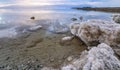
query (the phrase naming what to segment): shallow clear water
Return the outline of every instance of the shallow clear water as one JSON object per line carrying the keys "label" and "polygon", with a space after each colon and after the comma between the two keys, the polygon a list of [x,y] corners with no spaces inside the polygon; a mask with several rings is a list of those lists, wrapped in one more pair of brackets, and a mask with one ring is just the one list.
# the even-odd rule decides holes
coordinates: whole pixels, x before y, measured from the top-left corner
{"label": "shallow clear water", "polygon": [[[78,20],[74,22],[78,22],[80,21],[79,17],[82,16],[85,18],[83,19],[84,21],[88,19],[99,19],[110,20],[110,17],[112,13],[97,12],[91,11],[85,11],[72,9],[72,6],[52,5],[48,6],[50,5],[45,5],[47,6],[42,6],[36,7],[38,6],[32,7],[14,7],[14,6],[3,8],[0,9],[0,37],[6,37],[10,35],[11,38],[12,35],[10,34],[13,34],[13,36],[17,34],[15,33],[16,31],[15,29],[20,26],[28,25],[29,26],[33,26],[37,23],[37,24],[40,23],[41,23],[41,20],[44,24],[45,23],[47,22],[43,22],[42,20],[46,21],[48,21],[48,25],[50,22],[51,21],[58,20],[60,23],[65,24],[69,24],[73,22],[71,19],[72,18],[77,18]],[[34,22],[30,20],[30,18],[31,16],[35,16],[36,19],[34,21],[36,20],[40,22],[38,22]],[[29,21],[31,22],[28,22]]]}

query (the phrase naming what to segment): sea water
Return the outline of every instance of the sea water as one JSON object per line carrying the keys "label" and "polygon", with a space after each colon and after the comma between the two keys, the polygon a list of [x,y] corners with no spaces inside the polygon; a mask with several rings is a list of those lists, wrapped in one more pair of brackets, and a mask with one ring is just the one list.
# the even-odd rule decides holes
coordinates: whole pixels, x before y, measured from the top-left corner
{"label": "sea water", "polygon": [[[60,5],[43,5],[27,6],[23,6],[13,5],[2,7],[0,9],[0,37],[8,37],[10,34],[10,37],[16,35],[17,33],[17,27],[20,27],[25,25],[26,26],[35,26],[33,25],[43,22],[41,23],[46,23],[47,20],[49,22],[47,22],[48,24],[53,22],[57,20],[58,21],[63,24],[67,24],[67,25],[74,22],[81,22],[80,18],[82,15],[83,19],[82,21],[85,21],[89,19],[99,19],[110,20],[113,13],[100,12],[92,11],[87,11],[72,9],[75,7],[81,7],[77,5],[68,5],[62,4]],[[36,18],[33,20],[29,18],[34,16]],[[73,18],[75,18],[78,20],[74,21],[70,20]],[[32,21],[37,21],[36,20],[40,22],[34,22]],[[45,22],[42,21],[44,20]]]}

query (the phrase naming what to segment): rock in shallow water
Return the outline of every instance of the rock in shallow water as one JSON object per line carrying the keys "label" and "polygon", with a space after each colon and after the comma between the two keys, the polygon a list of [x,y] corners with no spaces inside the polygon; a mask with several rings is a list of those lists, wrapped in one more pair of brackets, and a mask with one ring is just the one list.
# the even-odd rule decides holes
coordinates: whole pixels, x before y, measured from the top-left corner
{"label": "rock in shallow water", "polygon": [[[75,35],[79,37],[82,41],[86,43],[88,46],[93,45],[93,46],[98,44],[101,43],[105,43],[109,45],[115,46],[119,46],[120,48],[120,24],[118,24],[111,22],[99,20],[90,20],[85,22],[79,23],[81,24],[77,26],[72,28],[71,31],[71,33],[73,33],[73,29],[74,29],[76,34]],[[77,24],[73,24],[72,26],[76,25]]]}
{"label": "rock in shallow water", "polygon": [[31,31],[34,31],[42,28],[42,26],[40,25],[36,26],[34,26],[28,29]]}
{"label": "rock in shallow water", "polygon": [[67,65],[63,67],[62,66],[62,70],[120,70],[120,61],[115,57],[114,52],[111,47],[103,43],[101,45],[100,43],[97,47],[93,47],[90,51],[84,51],[84,53],[82,53],[81,57],[78,59],[76,59],[71,62],[69,62],[71,63]]}
{"label": "rock in shallow water", "polygon": [[63,23],[56,20],[57,21],[53,21],[52,20],[51,25],[48,29],[48,31],[59,34],[65,33],[69,31],[69,28],[67,27],[68,26]]}
{"label": "rock in shallow water", "polygon": [[113,15],[112,17],[113,21],[117,22],[115,23],[120,23],[120,14],[116,15]]}
{"label": "rock in shallow water", "polygon": [[71,32],[73,35],[77,35],[79,28],[80,24],[78,23],[72,23],[71,25],[70,23],[70,28]]}
{"label": "rock in shallow water", "polygon": [[72,21],[77,21],[77,18],[71,18]]}

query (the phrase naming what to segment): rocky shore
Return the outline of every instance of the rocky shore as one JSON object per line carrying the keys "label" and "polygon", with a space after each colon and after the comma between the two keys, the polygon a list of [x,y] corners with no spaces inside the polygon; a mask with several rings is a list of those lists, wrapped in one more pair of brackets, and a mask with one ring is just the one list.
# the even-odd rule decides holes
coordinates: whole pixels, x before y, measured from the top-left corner
{"label": "rocky shore", "polygon": [[[70,56],[78,57],[81,53],[83,51],[87,48],[83,42],[76,37],[68,40],[68,38],[70,38],[72,36],[70,32],[66,33],[62,33],[60,29],[60,31],[57,30],[62,27],[59,27],[56,31],[56,28],[52,30],[46,30],[48,29],[43,27],[45,26],[43,24],[41,29],[41,26],[27,28],[27,32],[26,30],[25,32],[20,34],[13,38],[9,38],[5,37],[6,38],[0,38],[0,70],[41,70],[43,67],[43,70],[46,70],[46,67],[60,68],[60,67],[66,60],[67,62],[67,58]],[[22,29],[20,27],[19,30],[21,30]],[[71,36],[69,37],[65,38],[67,37],[65,36]],[[23,27],[22,30],[24,31]],[[19,31],[21,32],[23,31]]]}
{"label": "rocky shore", "polygon": [[[53,24],[53,26],[48,26],[45,28],[44,29],[44,25],[41,25],[29,28],[23,33],[13,38],[1,38],[0,41],[0,70],[120,70],[120,24],[115,22],[120,20],[114,16],[113,18],[114,21],[95,20],[91,20],[85,21],[78,23],[73,23],[69,25],[71,27],[67,28],[69,27],[62,26],[56,21],[57,24]],[[51,30],[46,30],[49,29]]]}
{"label": "rocky shore", "polygon": [[[120,31],[119,33],[120,29],[119,31],[120,24],[108,21],[98,20],[90,20],[77,24],[73,24],[70,26],[71,32],[74,35],[81,39],[88,47],[89,51],[85,51],[81,54],[79,58],[77,59],[72,60],[71,62],[66,65],[62,67],[62,70],[72,70],[70,69],[75,70],[120,70],[120,61],[119,56],[120,48],[119,43],[120,45],[119,39],[120,34],[119,36]],[[118,21],[119,21],[119,19],[115,19]]]}
{"label": "rocky shore", "polygon": [[119,34],[120,29],[119,31],[120,24],[118,23],[114,23],[117,21],[119,21],[119,19],[115,17],[112,17],[116,20],[114,20],[115,22],[101,20],[90,20],[83,22],[79,23],[79,24],[74,23],[70,25],[71,33],[75,36],[76,36],[80,39],[87,45],[89,50],[87,51],[88,50],[83,51],[79,58],[77,58],[71,59],[71,61],[67,63],[65,62],[63,66],[62,65],[61,70],[120,70],[120,61],[119,56],[120,48],[119,43],[120,45],[119,39],[119,37],[120,39]]}
{"label": "rocky shore", "polygon": [[84,51],[81,55],[79,59],[75,59],[70,63],[66,66],[61,68],[63,69],[61,70],[120,70],[120,62],[116,56],[115,57],[114,52],[111,47],[103,43],[100,44],[96,47],[94,47],[88,51]]}

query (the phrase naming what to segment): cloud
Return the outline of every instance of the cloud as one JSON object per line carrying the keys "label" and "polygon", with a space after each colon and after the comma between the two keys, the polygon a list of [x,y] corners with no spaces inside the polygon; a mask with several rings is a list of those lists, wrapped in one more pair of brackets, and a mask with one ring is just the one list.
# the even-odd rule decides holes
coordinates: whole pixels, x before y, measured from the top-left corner
{"label": "cloud", "polygon": [[23,5],[27,6],[32,5],[30,6],[39,5],[56,5],[60,4],[71,5],[75,5],[86,4],[96,6],[119,6],[120,8],[120,3],[119,5],[120,1],[120,0],[0,0],[0,6],[4,6],[15,5]]}

